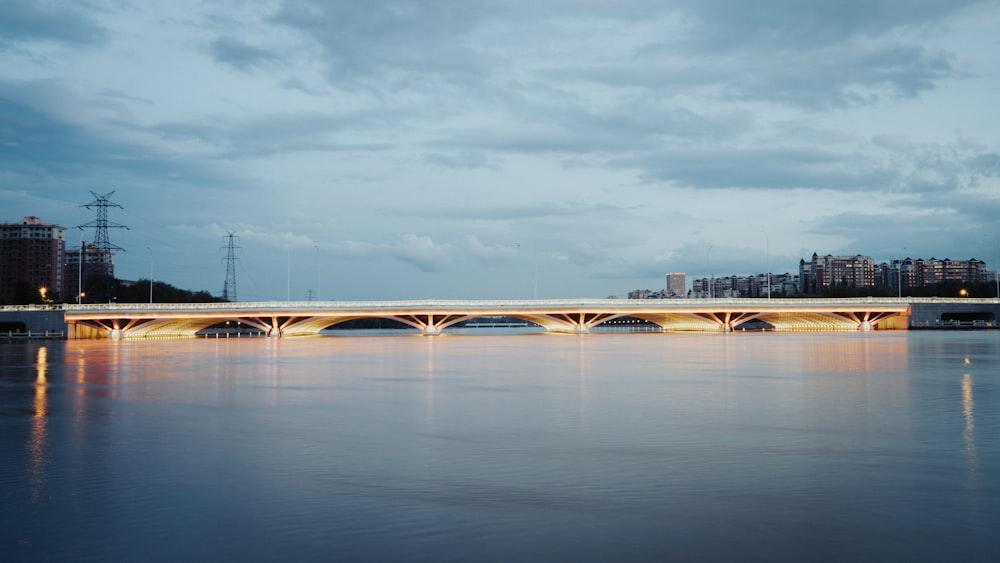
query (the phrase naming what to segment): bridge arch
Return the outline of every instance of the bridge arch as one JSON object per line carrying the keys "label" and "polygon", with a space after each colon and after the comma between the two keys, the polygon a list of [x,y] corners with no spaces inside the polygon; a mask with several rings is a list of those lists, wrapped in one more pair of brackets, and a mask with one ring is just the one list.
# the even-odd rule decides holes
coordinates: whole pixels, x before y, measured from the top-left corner
{"label": "bridge arch", "polygon": [[[285,303],[281,302],[249,303],[65,305],[64,317],[71,326],[70,337],[82,337],[94,332],[113,337],[171,336],[191,336],[217,323],[228,321],[255,328],[270,336],[286,336],[316,334],[324,328],[354,319],[371,318],[392,319],[432,336],[461,322],[485,316],[503,316],[531,322],[553,332],[582,334],[601,324],[624,317],[633,317],[658,325],[665,331],[732,331],[744,323],[755,321],[768,324],[776,330],[873,330],[879,328],[908,329],[909,303],[901,300],[877,299],[806,300],[788,299],[769,301],[750,299],[676,300],[445,301]],[[74,330],[85,326],[90,330]]]}

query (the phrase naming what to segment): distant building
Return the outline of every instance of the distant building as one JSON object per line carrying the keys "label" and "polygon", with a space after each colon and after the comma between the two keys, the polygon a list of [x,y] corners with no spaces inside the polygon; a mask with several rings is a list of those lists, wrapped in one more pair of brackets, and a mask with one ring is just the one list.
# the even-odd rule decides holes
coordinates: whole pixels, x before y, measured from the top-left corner
{"label": "distant building", "polygon": [[692,280],[692,286],[689,296],[693,298],[729,298],[748,297],[755,298],[767,296],[769,287],[772,295],[779,293],[795,294],[797,286],[797,279],[789,273],[779,274],[766,274],[762,273],[748,276],[739,276],[735,275],[709,278],[700,278]]}
{"label": "distant building", "polygon": [[898,290],[899,294],[904,294],[907,289],[951,281],[959,281],[969,284],[989,282],[994,280],[984,261],[973,259],[962,261],[948,259],[940,260],[933,257],[929,259],[915,259],[907,258],[880,264],[877,270],[880,274],[879,283]]}
{"label": "distant building", "polygon": [[877,274],[877,283],[896,290],[899,295],[904,294],[907,289],[922,285],[918,271],[918,263],[921,260],[915,260],[908,257],[904,259],[894,259],[887,263],[883,263],[878,266],[876,270]]}
{"label": "distant building", "polygon": [[916,268],[918,281],[922,285],[931,285],[948,281],[961,281],[965,283],[981,283],[987,280],[987,270],[985,262],[974,259],[964,261],[947,259],[941,260],[932,258],[928,260],[917,260]]}
{"label": "distant building", "polygon": [[682,297],[685,295],[686,287],[685,273],[677,273],[666,273],[666,289],[668,294],[675,297]]}
{"label": "distant building", "polygon": [[844,285],[854,287],[865,287],[875,285],[875,266],[874,261],[871,257],[859,255],[853,256],[837,256],[827,255],[822,257],[814,253],[810,262],[800,260],[799,277],[799,290],[803,293],[817,293],[827,286]]}
{"label": "distant building", "polygon": [[15,300],[19,286],[53,296],[63,289],[63,265],[65,245],[65,228],[59,225],[43,223],[38,217],[28,216],[18,223],[0,223],[0,303],[9,303]]}
{"label": "distant building", "polygon": [[664,290],[657,290],[655,291],[647,289],[636,289],[628,293],[628,299],[664,299],[674,297]]}
{"label": "distant building", "polygon": [[97,278],[114,278],[114,266],[112,253],[105,249],[100,249],[89,243],[84,243],[82,248],[70,248],[65,251],[64,272],[63,276],[64,282],[62,293],[64,299],[68,302],[85,302],[88,281]]}

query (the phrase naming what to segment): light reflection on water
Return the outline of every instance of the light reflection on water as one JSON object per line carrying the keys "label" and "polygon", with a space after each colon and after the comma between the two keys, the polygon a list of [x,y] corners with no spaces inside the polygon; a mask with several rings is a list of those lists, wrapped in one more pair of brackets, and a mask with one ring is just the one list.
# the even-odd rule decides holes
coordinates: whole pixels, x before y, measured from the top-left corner
{"label": "light reflection on water", "polygon": [[41,496],[45,482],[46,462],[45,455],[47,430],[46,426],[47,404],[47,347],[41,346],[37,348],[36,358],[35,394],[34,399],[31,432],[28,447],[30,454],[30,467],[28,471],[30,478],[31,495],[33,500],[37,501]]}
{"label": "light reflection on water", "polygon": [[993,533],[1000,523],[1000,402],[997,384],[1000,344],[995,332],[830,334],[724,334],[477,335],[464,335],[112,342],[78,341],[0,345],[1,540],[7,560],[69,559],[78,560],[470,560],[553,559],[600,560],[845,560],[994,560],[1000,554]]}

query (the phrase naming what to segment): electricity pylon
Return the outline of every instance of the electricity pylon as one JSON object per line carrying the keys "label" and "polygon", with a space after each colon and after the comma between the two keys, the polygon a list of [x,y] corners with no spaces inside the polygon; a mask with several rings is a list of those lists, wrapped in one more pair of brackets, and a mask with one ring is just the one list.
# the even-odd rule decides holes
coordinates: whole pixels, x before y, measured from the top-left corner
{"label": "electricity pylon", "polygon": [[228,233],[228,243],[226,247],[227,251],[226,262],[227,266],[226,275],[222,298],[227,301],[233,302],[237,302],[236,275],[235,267],[236,255],[236,249],[241,248],[235,245],[235,241],[238,239],[233,231]]}
{"label": "electricity pylon", "polygon": [[125,251],[125,249],[117,245],[110,243],[108,231],[109,228],[120,228],[129,229],[124,225],[108,221],[108,208],[113,207],[123,209],[121,205],[110,201],[110,196],[114,194],[114,190],[101,196],[93,191],[89,192],[95,197],[95,200],[87,204],[80,206],[89,209],[97,209],[97,216],[96,220],[77,226],[78,229],[95,228],[95,233],[94,238],[92,243],[99,253],[103,251],[110,255],[114,251]]}

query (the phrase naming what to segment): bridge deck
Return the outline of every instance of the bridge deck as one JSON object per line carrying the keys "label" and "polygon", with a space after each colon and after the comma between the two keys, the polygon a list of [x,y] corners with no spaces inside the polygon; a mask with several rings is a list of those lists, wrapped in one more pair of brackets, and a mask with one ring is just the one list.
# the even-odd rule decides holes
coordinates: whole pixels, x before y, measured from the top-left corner
{"label": "bridge deck", "polygon": [[[348,320],[371,318],[393,319],[432,335],[460,322],[476,318],[503,316],[529,321],[554,332],[585,333],[596,325],[624,317],[632,317],[654,323],[666,331],[731,331],[750,321],[764,323],[776,331],[906,329],[913,299],[862,298],[829,300],[807,299],[717,299],[631,300],[597,299],[507,301],[451,301],[447,300],[356,302],[266,302],[181,304],[107,304],[65,305],[65,317],[71,338],[95,337],[192,336],[199,331],[227,321],[258,330],[272,336],[307,335]],[[935,303],[949,300],[934,298]]]}

